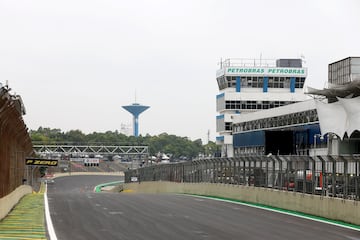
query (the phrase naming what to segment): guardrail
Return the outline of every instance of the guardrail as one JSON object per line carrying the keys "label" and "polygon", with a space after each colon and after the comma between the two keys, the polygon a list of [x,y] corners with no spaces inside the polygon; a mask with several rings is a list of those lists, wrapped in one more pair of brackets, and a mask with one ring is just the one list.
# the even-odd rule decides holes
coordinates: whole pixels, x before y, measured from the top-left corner
{"label": "guardrail", "polygon": [[243,185],[268,188],[312,194],[358,200],[360,199],[360,189],[359,162],[360,156],[352,155],[330,156],[318,156],[314,157],[306,156],[254,156],[256,155],[233,158],[220,158],[204,159],[193,161],[176,163],[153,165],[149,165],[141,168],[129,170],[125,172],[125,182],[128,183],[136,179],[139,181],[164,181],[197,183],[204,182]]}

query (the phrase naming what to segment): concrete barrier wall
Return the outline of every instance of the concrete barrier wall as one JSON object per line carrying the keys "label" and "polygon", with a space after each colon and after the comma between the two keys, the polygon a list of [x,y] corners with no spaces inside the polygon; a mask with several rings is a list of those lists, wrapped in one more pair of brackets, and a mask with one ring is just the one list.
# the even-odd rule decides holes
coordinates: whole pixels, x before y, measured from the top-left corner
{"label": "concrete barrier wall", "polygon": [[69,176],[89,175],[100,175],[117,176],[124,176],[124,172],[73,172],[69,173],[55,173],[53,177],[53,178]]}
{"label": "concrete barrier wall", "polygon": [[244,201],[254,203],[300,212],[335,220],[346,222],[353,224],[360,225],[360,207],[358,201],[340,199],[338,198],[323,197],[316,195],[312,195],[294,192],[282,191],[272,189],[237,185],[224,184],[202,183],[185,183],[163,182],[142,182],[140,183],[132,183],[124,185],[124,191],[129,190],[137,192],[152,193],[182,193],[221,197]]}
{"label": "concrete barrier wall", "polygon": [[6,196],[2,198],[0,198],[0,220],[4,218],[20,200],[21,198],[27,194],[33,193],[32,192],[32,187],[28,185],[21,185],[12,192]]}

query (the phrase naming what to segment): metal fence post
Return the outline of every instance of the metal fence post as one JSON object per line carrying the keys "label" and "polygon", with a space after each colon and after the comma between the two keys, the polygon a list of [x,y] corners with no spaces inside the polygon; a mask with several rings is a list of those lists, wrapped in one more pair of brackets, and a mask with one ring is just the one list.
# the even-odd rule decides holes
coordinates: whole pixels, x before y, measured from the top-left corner
{"label": "metal fence post", "polygon": [[321,195],[324,196],[325,196],[325,173],[326,175],[325,168],[325,160],[320,156],[318,156],[318,159],[320,159],[322,167],[321,176]]}
{"label": "metal fence post", "polygon": [[349,186],[348,175],[348,162],[343,156],[339,156],[342,161],[343,161],[344,165],[344,172],[343,170],[344,178],[346,179],[344,179],[343,196],[344,199],[348,197],[348,190]]}

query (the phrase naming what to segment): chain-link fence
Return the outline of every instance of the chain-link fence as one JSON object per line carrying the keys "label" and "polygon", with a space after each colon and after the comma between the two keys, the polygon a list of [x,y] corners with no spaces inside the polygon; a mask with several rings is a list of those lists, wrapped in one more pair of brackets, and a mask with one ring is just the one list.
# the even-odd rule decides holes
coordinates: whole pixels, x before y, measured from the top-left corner
{"label": "chain-link fence", "polygon": [[193,183],[204,182],[213,183],[232,184],[279,189],[280,190],[292,191],[358,200],[360,199],[360,189],[359,162],[360,156],[351,155],[335,156],[318,156],[314,157],[306,156],[295,156],[247,156],[235,158],[222,158],[204,159],[188,162],[154,165],[147,166],[125,172],[125,182],[128,183],[135,180],[142,181],[168,181]]}

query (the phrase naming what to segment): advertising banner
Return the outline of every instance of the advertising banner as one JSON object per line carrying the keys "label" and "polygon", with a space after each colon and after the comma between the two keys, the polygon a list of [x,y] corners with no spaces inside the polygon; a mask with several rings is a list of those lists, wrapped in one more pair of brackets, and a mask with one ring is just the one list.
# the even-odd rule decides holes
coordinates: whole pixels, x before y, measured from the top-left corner
{"label": "advertising banner", "polygon": [[26,162],[25,163],[26,165],[41,166],[57,166],[58,164],[58,160],[48,159],[31,158],[26,158]]}

